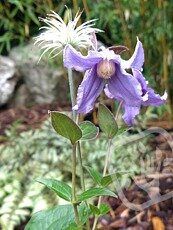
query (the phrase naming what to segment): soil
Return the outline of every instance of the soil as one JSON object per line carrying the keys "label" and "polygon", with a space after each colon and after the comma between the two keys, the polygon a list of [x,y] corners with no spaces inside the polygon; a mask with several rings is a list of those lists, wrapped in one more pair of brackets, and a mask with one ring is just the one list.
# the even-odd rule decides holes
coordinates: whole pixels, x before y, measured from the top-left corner
{"label": "soil", "polygon": [[[134,210],[123,204],[124,200],[119,198],[117,199],[109,197],[105,197],[102,201],[107,203],[110,207],[110,212],[98,219],[97,229],[114,230],[118,229],[123,230],[173,230],[173,194],[170,193],[173,192],[173,154],[172,150],[173,146],[173,132],[170,128],[166,138],[161,135],[157,135],[151,143],[150,143],[153,149],[158,149],[162,152],[158,151],[156,158],[160,165],[159,171],[157,170],[153,173],[145,176],[141,175],[136,177],[130,188],[123,190],[124,198],[126,198],[128,202],[134,205]],[[12,123],[19,121],[19,131],[24,131],[33,128],[38,128],[42,122],[48,117],[48,110],[56,110],[60,111],[69,110],[67,105],[61,106],[56,103],[51,104],[38,105],[31,108],[11,109],[0,111],[0,144],[4,141],[1,137],[5,134],[5,130],[10,127]],[[155,199],[157,200],[148,207],[144,209],[142,204]],[[166,194],[170,194],[170,197],[160,202],[160,197],[162,197]],[[20,230],[24,229],[24,223],[16,228],[16,230]]]}

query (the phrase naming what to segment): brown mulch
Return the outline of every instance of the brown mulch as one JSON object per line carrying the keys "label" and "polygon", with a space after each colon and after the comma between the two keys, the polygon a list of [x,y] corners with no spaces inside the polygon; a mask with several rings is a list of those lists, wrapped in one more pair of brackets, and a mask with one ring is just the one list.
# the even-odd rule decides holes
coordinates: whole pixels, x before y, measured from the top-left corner
{"label": "brown mulch", "polygon": [[[173,198],[168,199],[164,201],[153,204],[144,210],[142,209],[139,211],[133,210],[124,204],[121,199],[117,199],[109,197],[107,197],[102,200],[110,206],[110,212],[107,214],[99,218],[97,226],[98,229],[112,230],[116,229],[125,230],[173,230]],[[173,191],[173,162],[169,164],[165,164],[165,159],[172,159],[173,152],[171,148],[164,137],[158,134],[151,143],[152,148],[159,148],[162,152],[161,156],[159,156],[159,152],[157,158],[161,166],[160,169],[161,170],[149,175],[141,176],[136,177],[135,183],[133,182],[131,186],[127,190],[123,190],[124,195],[128,201],[136,205],[139,205],[150,200],[151,196],[164,195],[172,191]],[[50,104],[38,105],[31,108],[9,109],[8,110],[0,111],[0,135],[4,135],[6,129],[10,127],[12,123],[19,121],[19,131],[25,131],[32,128],[38,128],[43,121],[48,117],[48,110],[65,111],[69,111],[69,106],[65,105],[63,106],[56,103]],[[150,194],[144,191],[141,187],[147,183],[149,183],[158,177],[159,183],[159,187],[151,183],[150,190]],[[169,134],[173,139],[173,132],[169,130]],[[22,225],[16,229],[25,229]],[[0,141],[1,144],[1,138]]]}
{"label": "brown mulch", "polygon": [[[126,190],[124,188],[123,193],[127,201],[135,205],[139,208],[141,204],[142,204],[158,196],[163,196],[169,192],[172,196],[168,197],[170,198],[163,201],[152,202],[154,203],[148,207],[143,209],[141,205],[141,210],[137,209],[133,210],[123,203],[124,200],[119,198],[117,199],[111,197],[105,198],[102,201],[106,203],[110,206],[111,210],[107,215],[105,215],[99,219],[97,227],[98,229],[111,230],[117,229],[124,230],[173,230],[173,152],[173,131],[169,131],[166,138],[161,135],[156,136],[152,142],[150,143],[153,149],[161,150],[156,152],[156,163],[160,165],[159,170],[154,172],[151,174],[136,176],[130,188]],[[145,185],[148,185],[148,190],[144,191],[143,189]],[[168,138],[169,139],[169,143],[165,140]]]}
{"label": "brown mulch", "polygon": [[38,128],[43,121],[50,116],[48,114],[49,109],[51,111],[61,111],[59,112],[65,111],[69,111],[70,109],[71,108],[67,105],[61,105],[61,106],[57,103],[50,103],[52,104],[47,104],[37,105],[30,108],[13,108],[0,111],[0,135],[2,135],[4,134],[6,129],[10,128],[13,123],[15,122],[19,122],[19,131],[25,131],[29,129],[36,128]]}

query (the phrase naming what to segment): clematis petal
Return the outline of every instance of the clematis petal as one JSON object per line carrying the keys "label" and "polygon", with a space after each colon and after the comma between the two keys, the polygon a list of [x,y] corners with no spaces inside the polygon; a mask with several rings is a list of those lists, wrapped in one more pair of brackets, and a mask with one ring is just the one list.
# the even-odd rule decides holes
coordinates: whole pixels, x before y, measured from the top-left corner
{"label": "clematis petal", "polygon": [[147,106],[149,105],[154,106],[159,106],[163,104],[163,102],[164,104],[167,98],[167,92],[165,92],[163,96],[161,96],[158,94],[156,94],[152,88],[148,88],[148,93],[147,91],[148,96],[148,100],[144,101],[143,101],[142,105]]}
{"label": "clematis petal", "polygon": [[136,77],[140,84],[141,84],[143,95],[143,100],[142,104],[145,106],[151,105],[152,106],[159,106],[163,104],[167,98],[167,93],[165,92],[163,96],[161,96],[158,94],[156,94],[152,88],[148,87],[147,82],[144,77],[140,71],[132,69],[134,77]]}
{"label": "clematis petal", "polygon": [[134,124],[134,122],[135,116],[139,114],[140,110],[140,106],[135,106],[137,107],[133,106],[129,106],[125,104],[124,105],[123,107],[125,112],[123,116],[121,117],[124,119],[125,123],[129,125],[129,126],[133,126]]}
{"label": "clematis petal", "polygon": [[75,111],[76,109],[78,113],[83,113],[85,114],[89,112],[93,109],[94,105],[94,103],[100,94],[103,89],[104,85],[104,82],[102,78],[97,77],[96,71],[96,67],[95,67],[86,72],[83,80],[81,84],[78,89],[77,99],[77,103],[73,108]]}
{"label": "clematis petal", "polygon": [[[134,122],[135,116],[139,114],[140,110],[140,105],[138,106],[130,106],[124,103],[123,104],[123,108],[125,112],[123,116],[122,117],[127,125],[132,126],[133,126]],[[110,98],[113,99],[114,97],[110,92],[108,88],[108,86],[107,84],[104,90],[105,94]],[[115,98],[120,101],[121,101],[121,98]]]}
{"label": "clematis petal", "polygon": [[142,44],[137,37],[137,42],[134,53],[133,53],[132,57],[128,60],[122,60],[121,67],[125,69],[133,68],[136,69],[141,70],[144,62],[144,52]]}
{"label": "clematis petal", "polygon": [[65,47],[64,52],[63,58],[64,62],[64,66],[68,68],[73,68],[78,71],[84,71],[90,69],[100,61],[102,60],[102,57],[100,53],[96,51],[89,51],[87,56],[83,56],[80,52],[76,51],[71,45],[69,45]]}
{"label": "clematis petal", "polygon": [[125,104],[131,106],[139,106],[141,102],[141,98],[142,92],[141,87],[137,79],[132,76],[124,71],[117,65],[116,68],[116,75],[112,76],[108,81],[108,88],[109,92],[113,95],[115,99],[119,100],[124,101]]}
{"label": "clematis petal", "polygon": [[115,99],[114,98],[113,94],[111,94],[108,88],[108,84],[107,83],[104,89],[104,91],[107,97],[111,99]]}

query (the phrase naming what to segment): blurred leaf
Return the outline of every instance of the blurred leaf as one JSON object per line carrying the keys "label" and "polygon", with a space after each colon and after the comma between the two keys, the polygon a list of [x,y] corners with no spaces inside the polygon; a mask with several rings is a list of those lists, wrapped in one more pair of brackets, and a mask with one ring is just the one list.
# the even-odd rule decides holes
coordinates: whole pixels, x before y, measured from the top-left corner
{"label": "blurred leaf", "polygon": [[119,172],[104,176],[101,180],[101,185],[104,187],[108,186],[110,184],[114,181],[118,179],[119,177],[120,179],[123,174],[127,174],[128,173],[129,174],[131,172],[127,171],[129,172]]}
{"label": "blurred leaf", "polygon": [[99,216],[100,215],[100,211],[99,208],[94,205],[90,204],[89,205],[89,206],[91,210],[91,211],[94,215]]}
{"label": "blurred leaf", "polygon": [[102,203],[100,205],[99,212],[100,210],[100,215],[104,215],[107,214],[110,210],[110,206],[109,208],[108,204]]}
{"label": "blurred leaf", "polygon": [[96,170],[88,166],[84,166],[89,173],[90,175],[93,179],[98,185],[101,185],[102,175]]}
{"label": "blurred leaf", "polygon": [[79,126],[82,131],[82,136],[81,140],[91,140],[97,137],[97,136],[99,132],[99,128],[94,125],[94,124],[89,121],[85,121],[81,123],[80,122]]}

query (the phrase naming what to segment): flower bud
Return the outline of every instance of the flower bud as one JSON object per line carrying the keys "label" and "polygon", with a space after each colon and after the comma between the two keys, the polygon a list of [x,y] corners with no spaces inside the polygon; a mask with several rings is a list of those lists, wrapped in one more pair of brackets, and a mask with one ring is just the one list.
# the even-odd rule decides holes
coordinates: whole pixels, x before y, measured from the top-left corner
{"label": "flower bud", "polygon": [[100,61],[97,65],[97,75],[102,78],[105,79],[109,79],[115,72],[115,64],[111,61],[107,60],[104,60]]}

